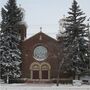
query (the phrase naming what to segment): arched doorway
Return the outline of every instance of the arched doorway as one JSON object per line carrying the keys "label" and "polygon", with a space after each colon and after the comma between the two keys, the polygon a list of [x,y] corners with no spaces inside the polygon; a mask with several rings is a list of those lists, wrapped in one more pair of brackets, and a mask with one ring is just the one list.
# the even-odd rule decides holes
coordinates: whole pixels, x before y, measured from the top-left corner
{"label": "arched doorway", "polygon": [[40,73],[40,64],[36,62],[32,63],[30,68],[31,72],[31,76],[30,74],[31,78],[32,79],[39,79]]}
{"label": "arched doorway", "polygon": [[51,67],[47,62],[46,64],[45,62],[41,64],[41,78],[44,79],[50,79],[50,71]]}
{"label": "arched doorway", "polygon": [[44,62],[40,64],[41,63],[35,62],[33,62],[30,67],[31,76],[30,74],[32,80],[33,79],[40,79],[38,80],[45,79],[50,79],[50,72],[51,66],[47,63]]}

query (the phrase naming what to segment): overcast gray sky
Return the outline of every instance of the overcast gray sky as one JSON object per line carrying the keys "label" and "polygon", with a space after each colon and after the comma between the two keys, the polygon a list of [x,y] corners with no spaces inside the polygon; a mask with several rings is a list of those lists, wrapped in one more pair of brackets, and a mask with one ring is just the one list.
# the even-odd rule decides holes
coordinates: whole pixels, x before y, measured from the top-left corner
{"label": "overcast gray sky", "polygon": [[[65,16],[69,15],[66,13],[68,12],[70,7],[71,7],[72,3],[73,0],[17,0],[17,4],[20,5],[21,5],[22,9],[23,7],[25,11],[25,20],[24,20],[27,24],[27,33],[28,37],[29,37],[35,34],[40,31],[40,27],[42,27],[42,31],[51,36],[55,38],[56,34],[57,32],[58,34],[59,26],[59,22],[58,24],[59,19],[60,19],[64,16],[62,15],[67,15]],[[89,17],[90,15],[90,0],[77,0],[77,1],[80,6],[80,7],[87,17]],[[8,0],[0,0],[0,9],[5,5]],[[1,16],[0,19],[1,21]]]}

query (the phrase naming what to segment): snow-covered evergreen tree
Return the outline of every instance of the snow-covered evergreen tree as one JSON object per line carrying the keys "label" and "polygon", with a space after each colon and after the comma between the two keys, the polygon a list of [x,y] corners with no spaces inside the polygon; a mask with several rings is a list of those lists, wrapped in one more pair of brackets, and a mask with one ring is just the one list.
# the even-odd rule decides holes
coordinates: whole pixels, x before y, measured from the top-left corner
{"label": "snow-covered evergreen tree", "polygon": [[20,35],[19,30],[17,26],[18,26],[18,22],[19,24],[23,19],[23,12],[22,12],[20,7],[19,9],[17,5],[16,4],[16,0],[8,0],[7,5],[6,4],[4,8],[2,8],[1,13],[2,11],[1,15],[2,14],[1,31],[1,35],[0,46],[0,60],[1,68],[2,78],[6,78],[8,83],[9,78],[15,78],[20,77],[21,73],[20,71],[21,57],[21,52],[19,48],[20,41],[21,41],[19,37],[20,37]]}
{"label": "snow-covered evergreen tree", "polygon": [[[0,47],[1,45],[1,23],[0,25]],[[0,80],[1,78],[1,61],[0,63]]]}
{"label": "snow-covered evergreen tree", "polygon": [[67,20],[68,24],[66,28],[66,31],[64,32],[66,36],[64,38],[64,56],[66,60],[65,60],[67,64],[65,64],[66,69],[68,69],[68,70],[73,72],[75,76],[76,74],[78,77],[79,80],[79,75],[85,71],[86,71],[88,64],[88,42],[86,38],[88,38],[88,30],[86,29],[86,25],[84,23],[86,16],[84,16],[84,14],[81,10],[77,2],[75,1],[77,0],[73,0],[72,7],[71,6],[69,13],[68,11],[69,17],[68,15],[66,22]]}
{"label": "snow-covered evergreen tree", "polygon": [[[88,70],[86,71],[87,75],[90,75],[90,27],[89,22],[87,26],[88,28],[88,54],[89,52],[88,59]],[[90,16],[89,19],[86,21],[90,21]]]}

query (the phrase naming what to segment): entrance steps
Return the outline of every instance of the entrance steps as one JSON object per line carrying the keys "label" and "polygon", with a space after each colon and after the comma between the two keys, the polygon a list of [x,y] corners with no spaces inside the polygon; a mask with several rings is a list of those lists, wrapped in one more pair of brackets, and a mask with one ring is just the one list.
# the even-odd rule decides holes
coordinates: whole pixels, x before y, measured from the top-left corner
{"label": "entrance steps", "polygon": [[47,79],[43,80],[34,80],[28,79],[28,81],[27,79],[25,83],[39,83],[41,84],[46,83],[52,83],[52,80],[45,80]]}

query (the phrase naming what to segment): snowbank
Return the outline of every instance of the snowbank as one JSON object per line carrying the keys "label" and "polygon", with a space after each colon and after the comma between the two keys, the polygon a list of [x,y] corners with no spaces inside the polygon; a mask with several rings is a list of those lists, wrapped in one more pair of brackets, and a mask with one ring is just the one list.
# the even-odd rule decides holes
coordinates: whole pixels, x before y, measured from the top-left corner
{"label": "snowbank", "polygon": [[60,84],[57,88],[56,84],[1,84],[0,86],[0,90],[90,90],[90,86],[88,85],[75,86],[69,85],[62,85]]}

